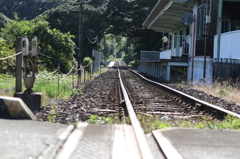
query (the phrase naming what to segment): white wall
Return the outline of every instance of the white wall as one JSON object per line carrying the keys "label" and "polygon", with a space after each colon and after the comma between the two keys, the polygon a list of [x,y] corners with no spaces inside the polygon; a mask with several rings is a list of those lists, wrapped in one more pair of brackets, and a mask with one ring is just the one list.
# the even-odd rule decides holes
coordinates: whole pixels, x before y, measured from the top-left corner
{"label": "white wall", "polygon": [[[236,31],[227,32],[222,34],[221,34],[220,51],[220,58],[227,59],[240,59],[240,30],[238,30]],[[217,35],[215,35],[214,40],[214,58],[217,58]]]}
{"label": "white wall", "polygon": [[171,59],[171,50],[165,50],[167,51],[160,52],[160,60],[163,59]]}

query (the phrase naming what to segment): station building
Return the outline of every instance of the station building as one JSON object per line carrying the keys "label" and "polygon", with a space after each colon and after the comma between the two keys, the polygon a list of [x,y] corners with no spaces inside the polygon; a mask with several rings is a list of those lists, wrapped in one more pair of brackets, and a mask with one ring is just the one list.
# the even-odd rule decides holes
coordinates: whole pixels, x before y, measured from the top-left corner
{"label": "station building", "polygon": [[205,79],[210,85],[215,78],[229,79],[228,78],[238,79],[240,76],[240,15],[240,0],[159,0],[156,5],[143,23],[143,28],[150,29],[163,33],[162,41],[163,41],[162,47],[160,50],[152,51],[142,51],[140,56],[138,70],[139,71],[164,80],[169,81],[176,79],[190,81],[200,83]]}

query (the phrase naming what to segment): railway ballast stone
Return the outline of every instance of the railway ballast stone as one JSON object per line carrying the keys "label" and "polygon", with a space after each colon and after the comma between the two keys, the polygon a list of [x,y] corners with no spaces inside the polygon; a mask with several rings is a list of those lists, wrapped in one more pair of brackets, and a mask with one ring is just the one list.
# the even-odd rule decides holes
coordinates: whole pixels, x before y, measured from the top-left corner
{"label": "railway ballast stone", "polygon": [[115,82],[117,78],[117,69],[111,69],[106,72],[98,76],[93,80],[85,84],[82,89],[82,93],[66,100],[58,103],[55,108],[50,105],[44,106],[40,111],[36,113],[36,115],[40,121],[48,121],[52,117],[54,118],[55,122],[65,124],[72,124],[78,122],[82,122],[87,120],[93,115],[104,116],[108,116],[108,113],[96,111],[96,110],[101,109],[115,110],[115,104],[117,101],[114,88]]}

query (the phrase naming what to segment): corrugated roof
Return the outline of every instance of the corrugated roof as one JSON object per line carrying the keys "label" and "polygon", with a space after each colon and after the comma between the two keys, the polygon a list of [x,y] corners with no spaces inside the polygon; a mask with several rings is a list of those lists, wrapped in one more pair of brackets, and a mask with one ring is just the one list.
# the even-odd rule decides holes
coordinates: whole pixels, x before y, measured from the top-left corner
{"label": "corrugated roof", "polygon": [[152,29],[159,32],[172,32],[176,30],[179,30],[181,27],[186,26],[181,22],[181,18],[184,13],[191,13],[192,11],[192,0],[187,1],[189,2],[183,3],[176,2],[176,0],[160,0],[156,5],[147,18],[142,25],[143,25],[143,27],[150,29]]}

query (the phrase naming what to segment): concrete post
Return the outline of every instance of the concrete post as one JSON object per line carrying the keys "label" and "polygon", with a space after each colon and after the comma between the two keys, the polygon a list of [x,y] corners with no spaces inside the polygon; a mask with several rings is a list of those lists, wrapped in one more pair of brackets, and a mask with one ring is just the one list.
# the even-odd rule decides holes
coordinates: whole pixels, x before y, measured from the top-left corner
{"label": "concrete post", "polygon": [[166,80],[169,81],[170,81],[170,67],[172,66],[167,65],[166,70]]}
{"label": "concrete post", "polygon": [[175,38],[177,39],[176,42],[176,56],[180,56],[180,51],[181,37],[178,35],[180,35],[180,31],[178,29],[177,34],[178,36]]}
{"label": "concrete post", "polygon": [[[22,62],[23,64],[22,59],[22,54],[20,54],[16,56],[16,79],[15,92],[22,92]],[[21,42],[22,38],[20,37],[19,36],[16,40],[16,53],[22,52],[21,51]]]}
{"label": "concrete post", "polygon": [[171,56],[176,56],[176,52],[174,52],[174,51],[175,45],[174,47],[175,41],[175,35],[174,37],[175,33],[176,32],[172,33],[171,47]]}

